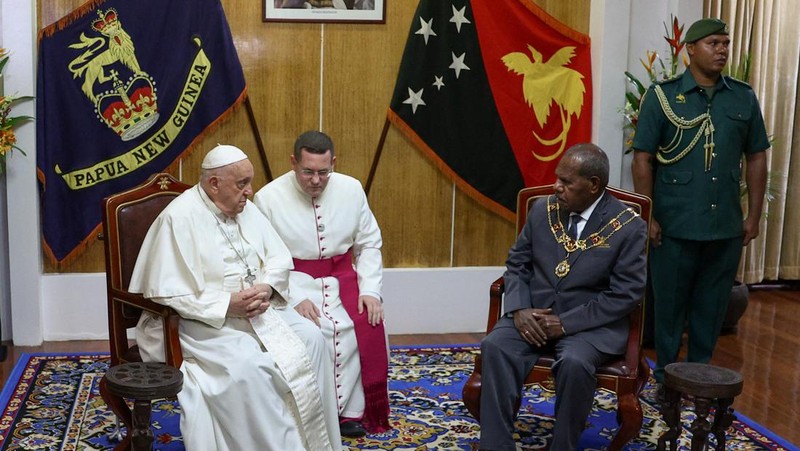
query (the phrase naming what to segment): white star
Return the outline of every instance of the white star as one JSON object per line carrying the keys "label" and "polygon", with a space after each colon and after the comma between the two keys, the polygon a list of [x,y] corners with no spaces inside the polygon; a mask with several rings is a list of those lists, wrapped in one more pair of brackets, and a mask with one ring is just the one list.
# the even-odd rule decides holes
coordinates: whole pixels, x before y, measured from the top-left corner
{"label": "white star", "polygon": [[470,68],[464,64],[465,53],[463,53],[458,57],[451,51],[453,61],[449,67],[450,68],[455,70],[455,75],[458,80],[460,73],[461,70],[470,70]]}
{"label": "white star", "polygon": [[408,92],[409,96],[407,99],[402,102],[405,104],[410,104],[412,107],[412,114],[415,114],[416,110],[419,105],[426,105],[426,103],[422,100],[422,96],[424,88],[415,93],[411,88],[408,88]]}
{"label": "white star", "polygon": [[455,6],[452,6],[453,14],[454,15],[450,18],[450,22],[456,24],[457,30],[460,34],[460,28],[463,23],[472,23],[464,17],[466,7],[464,7],[460,10],[456,10]]}
{"label": "white star", "polygon": [[420,17],[421,28],[414,33],[419,34],[424,36],[425,43],[427,46],[429,36],[438,36],[432,29],[433,18],[431,18],[429,22],[426,22]]}
{"label": "white star", "polygon": [[437,90],[441,90],[441,87],[445,86],[445,84],[443,81],[443,76],[435,76],[435,80],[432,84],[437,87]]}

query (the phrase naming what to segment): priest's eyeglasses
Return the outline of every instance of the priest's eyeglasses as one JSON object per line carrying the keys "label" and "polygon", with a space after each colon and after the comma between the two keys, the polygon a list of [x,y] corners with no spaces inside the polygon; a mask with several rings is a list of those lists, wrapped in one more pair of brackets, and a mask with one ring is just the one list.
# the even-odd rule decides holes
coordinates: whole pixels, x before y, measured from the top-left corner
{"label": "priest's eyeglasses", "polygon": [[310,169],[302,169],[300,172],[304,177],[309,178],[313,178],[315,174],[320,178],[326,178],[330,176],[334,172],[332,167],[327,169],[323,169],[315,171]]}

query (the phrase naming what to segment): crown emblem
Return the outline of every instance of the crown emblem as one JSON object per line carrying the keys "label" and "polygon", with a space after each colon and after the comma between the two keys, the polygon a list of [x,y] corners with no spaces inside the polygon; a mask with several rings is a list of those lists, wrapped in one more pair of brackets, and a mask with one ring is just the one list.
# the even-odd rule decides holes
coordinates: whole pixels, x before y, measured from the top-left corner
{"label": "crown emblem", "polygon": [[159,117],[156,92],[152,78],[144,73],[135,74],[125,83],[118,79],[116,73],[112,72],[114,79],[113,88],[98,95],[95,104],[95,112],[100,120],[110,128],[124,141],[128,141],[139,136],[147,130],[157,121]]}
{"label": "crown emblem", "polygon": [[102,33],[108,28],[117,24],[118,18],[116,10],[114,8],[110,8],[104,12],[97,10],[98,18],[91,23],[91,28],[98,32]]}

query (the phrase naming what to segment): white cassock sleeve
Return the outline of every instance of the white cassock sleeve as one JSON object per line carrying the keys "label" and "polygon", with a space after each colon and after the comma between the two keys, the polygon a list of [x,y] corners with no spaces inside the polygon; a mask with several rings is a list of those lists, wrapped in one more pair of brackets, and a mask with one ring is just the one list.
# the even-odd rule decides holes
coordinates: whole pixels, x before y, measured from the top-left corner
{"label": "white cassock sleeve", "polygon": [[353,250],[355,257],[355,267],[358,277],[359,295],[369,295],[381,300],[382,280],[383,267],[381,250],[382,244],[382,235],[376,220],[369,207],[365,193],[361,190],[359,217],[359,225],[355,231],[353,246]]}

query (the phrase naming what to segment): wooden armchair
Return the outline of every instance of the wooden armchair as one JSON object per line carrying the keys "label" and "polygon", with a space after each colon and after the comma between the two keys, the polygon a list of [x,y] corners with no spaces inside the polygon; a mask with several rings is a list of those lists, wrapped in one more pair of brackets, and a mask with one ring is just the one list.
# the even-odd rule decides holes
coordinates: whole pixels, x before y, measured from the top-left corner
{"label": "wooden armchair", "polygon": [[[609,447],[610,450],[618,450],[639,433],[643,420],[643,415],[638,395],[646,383],[650,373],[650,368],[641,351],[643,312],[643,300],[630,315],[630,329],[625,354],[599,367],[596,374],[598,387],[607,389],[616,393],[618,400],[617,422],[621,425]],[[465,405],[472,416],[479,420],[480,408],[481,374],[481,355],[476,357],[474,370],[465,384],[462,394]],[[554,194],[553,185],[539,187],[525,188],[518,193],[516,223],[517,233],[521,232],[526,220],[529,209],[536,199]],[[617,188],[607,187],[609,192],[624,203],[636,210],[648,224],[651,216],[651,201],[648,197]],[[501,276],[489,288],[490,301],[487,325],[487,333],[492,330],[502,314],[502,298],[504,290],[504,281]],[[544,355],[539,359],[526,379],[525,384],[552,382],[551,368],[555,360],[554,355]]]}
{"label": "wooden armchair", "polygon": [[[160,173],[152,176],[143,184],[123,192],[105,198],[102,203],[103,234],[106,268],[108,320],[111,362],[111,367],[124,363],[141,361],[138,347],[128,341],[128,330],[136,326],[142,312],[146,311],[162,317],[164,325],[164,345],[167,365],[180,369],[182,356],[178,335],[179,315],[170,308],[153,302],[139,295],[127,291],[134,266],[144,239],[150,226],[167,204],[190,186],[178,181],[169,174]],[[100,384],[100,393],[106,403],[130,431],[132,423],[131,413],[123,399],[110,393],[103,380]],[[130,440],[130,433],[125,439],[116,449],[128,449]]]}

